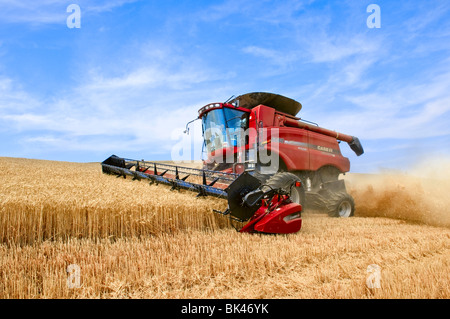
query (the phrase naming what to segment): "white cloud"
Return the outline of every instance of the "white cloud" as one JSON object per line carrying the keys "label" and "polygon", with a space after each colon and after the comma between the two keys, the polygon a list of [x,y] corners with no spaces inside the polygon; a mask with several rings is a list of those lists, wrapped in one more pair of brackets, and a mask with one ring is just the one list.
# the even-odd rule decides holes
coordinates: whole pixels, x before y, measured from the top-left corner
{"label": "white cloud", "polygon": [[324,113],[319,115],[325,124],[343,128],[364,139],[372,139],[389,138],[410,140],[419,138],[444,136],[450,134],[450,129],[448,125],[450,118],[450,91],[443,89],[450,86],[450,72],[446,75],[430,79],[425,78],[418,83],[408,83],[403,81],[380,88],[374,87],[372,92],[355,95],[347,94],[346,100],[356,107],[348,111],[340,112],[339,109],[328,114]]}
{"label": "white cloud", "polygon": [[[433,6],[429,6],[428,4],[424,3],[415,4],[414,9],[415,15],[403,22],[404,27],[408,30],[408,33],[411,38],[420,35],[426,28],[442,19],[448,17],[448,12],[450,11],[450,7],[449,2],[435,1]],[[445,30],[438,30],[437,34],[438,34]]]}
{"label": "white cloud", "polygon": [[29,94],[25,91],[14,81],[10,78],[6,77],[0,77],[0,118],[7,114],[19,114],[28,110],[35,109],[41,106],[40,101]]}
{"label": "white cloud", "polygon": [[75,3],[79,5],[83,16],[84,14],[97,13],[111,10],[129,3],[135,2],[140,0],[110,0],[112,1],[103,0],[97,1],[79,0],[75,2],[72,0],[41,0],[37,1],[31,0],[23,0],[19,1],[11,0],[0,0],[0,21],[4,23],[23,23],[36,25],[57,24],[65,23],[69,13],[66,12],[66,9],[70,4]]}
{"label": "white cloud", "polygon": [[142,0],[110,0],[108,1],[101,1],[100,0],[98,4],[92,4],[92,1],[86,1],[86,5],[85,6],[87,11],[90,12],[101,12],[110,11],[115,8],[120,7],[127,4],[137,2]]}
{"label": "white cloud", "polygon": [[292,15],[305,8],[310,4],[314,2],[314,0],[305,1],[289,0],[281,2],[256,1],[227,0],[219,4],[212,5],[196,13],[199,20],[211,22],[216,22],[220,20],[226,20],[232,23],[237,24],[247,23],[248,24],[256,23],[257,24],[262,22],[276,25],[296,22]]}
{"label": "white cloud", "polygon": [[273,64],[279,67],[285,67],[289,64],[299,59],[301,55],[296,52],[283,52],[276,50],[254,46],[248,46],[243,48],[243,52],[249,54],[262,58],[269,61],[269,63]]}
{"label": "white cloud", "polygon": [[[196,117],[198,109],[219,96],[228,96],[229,93],[220,92],[221,88],[216,88],[213,82],[231,75],[218,73],[196,61],[185,62],[190,58],[178,56],[170,51],[164,54],[156,53],[162,60],[154,59],[149,60],[144,56],[136,56],[135,68],[124,72],[119,76],[109,76],[108,72],[100,68],[82,73],[87,74],[76,87],[66,88],[64,94],[53,95],[50,99],[36,97],[36,102],[23,109],[19,106],[29,100],[18,100],[14,97],[29,96],[17,88],[9,78],[0,79],[1,102],[0,120],[4,125],[4,129],[21,133],[20,143],[40,146],[41,150],[52,149],[83,151],[102,151],[137,150],[142,149],[153,154],[170,154],[173,143],[168,142],[173,132],[184,130],[186,123]],[[202,140],[198,126],[190,131],[196,145]],[[145,55],[150,55],[154,58],[155,54],[145,51]],[[33,137],[28,136],[28,132],[33,132]],[[170,60],[164,57],[171,56]]]}
{"label": "white cloud", "polygon": [[381,47],[381,40],[379,39],[361,35],[353,35],[346,34],[339,36],[334,36],[324,35],[311,37],[309,43],[305,45],[311,57],[312,62],[318,63],[327,62],[334,62],[356,56],[363,56],[375,54],[379,55]]}

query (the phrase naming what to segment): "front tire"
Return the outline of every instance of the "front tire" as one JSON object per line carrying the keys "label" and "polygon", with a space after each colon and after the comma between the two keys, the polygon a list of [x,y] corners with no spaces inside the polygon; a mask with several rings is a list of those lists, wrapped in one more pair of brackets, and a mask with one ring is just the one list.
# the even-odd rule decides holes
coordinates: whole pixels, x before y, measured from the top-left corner
{"label": "front tire", "polygon": [[[295,203],[299,204],[303,206],[305,202],[305,191],[301,179],[296,175],[292,173],[286,172],[280,172],[275,174],[267,180],[264,184],[276,189],[280,188],[289,193],[291,201]],[[297,181],[301,181],[301,187],[290,186]]]}

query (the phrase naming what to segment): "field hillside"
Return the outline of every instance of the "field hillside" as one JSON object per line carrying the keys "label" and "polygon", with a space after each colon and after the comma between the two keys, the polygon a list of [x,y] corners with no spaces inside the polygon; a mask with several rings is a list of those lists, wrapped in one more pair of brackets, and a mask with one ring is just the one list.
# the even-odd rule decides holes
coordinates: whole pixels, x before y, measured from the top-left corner
{"label": "field hillside", "polygon": [[[0,157],[0,298],[283,298],[450,298],[450,292],[450,179],[444,173],[422,177],[412,174],[385,173],[369,175],[349,174],[345,176],[349,192],[355,197],[356,211],[354,218],[341,219],[307,211],[303,213],[303,227],[299,233],[288,235],[256,235],[238,233],[225,218],[214,213],[212,209],[224,210],[227,201],[211,198],[196,198],[195,193],[184,191],[170,191],[170,187],[125,179],[103,174],[99,163],[74,163]],[[68,285],[68,265],[79,266],[79,286]],[[379,269],[379,286],[368,285],[373,274],[369,272],[373,264]]]}

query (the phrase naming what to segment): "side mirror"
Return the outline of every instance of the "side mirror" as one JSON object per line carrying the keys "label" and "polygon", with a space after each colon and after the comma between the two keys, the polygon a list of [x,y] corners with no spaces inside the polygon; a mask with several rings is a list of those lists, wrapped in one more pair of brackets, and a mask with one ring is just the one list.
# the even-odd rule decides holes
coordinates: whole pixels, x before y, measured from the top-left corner
{"label": "side mirror", "polygon": [[199,119],[200,118],[196,118],[196,119],[190,121],[186,124],[186,128],[183,133],[189,135],[189,124]]}

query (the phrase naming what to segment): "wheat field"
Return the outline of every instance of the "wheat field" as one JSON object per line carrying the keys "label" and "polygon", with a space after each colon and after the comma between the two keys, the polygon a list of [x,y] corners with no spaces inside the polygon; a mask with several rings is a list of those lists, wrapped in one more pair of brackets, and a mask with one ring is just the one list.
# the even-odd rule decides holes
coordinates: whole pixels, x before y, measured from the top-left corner
{"label": "wheat field", "polygon": [[[448,179],[431,180],[402,175],[383,174],[367,176],[355,174],[346,176],[349,192],[354,196],[357,209],[354,217],[346,219],[333,218],[312,212],[303,212],[303,227],[299,233],[287,235],[259,235],[238,233],[225,218],[213,213],[212,209],[224,209],[227,201],[211,198],[196,198],[194,193],[183,191],[170,191],[169,187],[124,179],[102,174],[100,163],[74,163],[0,157],[0,298],[218,298],[356,298],[450,298],[450,217],[448,193]],[[380,286],[370,288],[367,284],[369,266],[374,264],[380,267]],[[68,265],[79,266],[80,283],[75,288],[68,285]]]}

